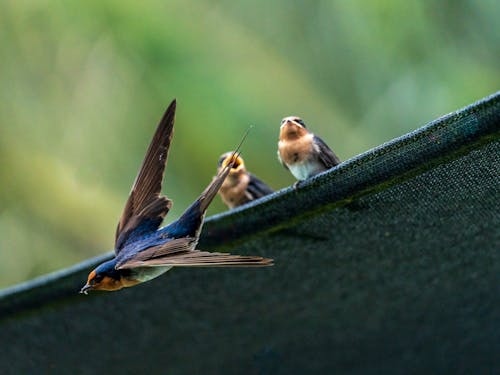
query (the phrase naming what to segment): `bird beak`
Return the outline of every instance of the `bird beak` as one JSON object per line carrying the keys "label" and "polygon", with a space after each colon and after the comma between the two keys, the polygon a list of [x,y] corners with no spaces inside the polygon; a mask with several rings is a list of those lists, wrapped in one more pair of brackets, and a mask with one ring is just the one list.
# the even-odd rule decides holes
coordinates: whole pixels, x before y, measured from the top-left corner
{"label": "bird beak", "polygon": [[282,128],[288,125],[293,123],[293,121],[289,119],[284,119],[281,124],[280,128]]}
{"label": "bird beak", "polygon": [[93,286],[87,283],[87,284],[83,286],[79,293],[82,294],[88,295],[86,294],[88,294],[88,290],[94,289],[93,288]]}

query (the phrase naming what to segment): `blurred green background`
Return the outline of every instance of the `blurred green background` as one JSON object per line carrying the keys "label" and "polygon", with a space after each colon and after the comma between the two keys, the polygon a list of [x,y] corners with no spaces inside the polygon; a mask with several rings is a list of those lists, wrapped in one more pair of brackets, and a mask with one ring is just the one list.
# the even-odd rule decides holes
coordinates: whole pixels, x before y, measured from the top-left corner
{"label": "blurred green background", "polygon": [[[112,249],[115,225],[156,124],[171,99],[178,98],[176,129],[163,191],[176,201],[168,220],[176,218],[213,177],[219,154],[234,148],[249,125],[255,125],[242,150],[248,167],[277,190],[295,181],[276,160],[276,145],[280,118],[299,114],[344,160],[491,93],[500,88],[500,2],[467,0],[427,1],[263,1],[206,0],[190,1],[6,1],[0,1],[0,258],[0,288],[71,264]],[[225,210],[217,197],[209,213]]]}

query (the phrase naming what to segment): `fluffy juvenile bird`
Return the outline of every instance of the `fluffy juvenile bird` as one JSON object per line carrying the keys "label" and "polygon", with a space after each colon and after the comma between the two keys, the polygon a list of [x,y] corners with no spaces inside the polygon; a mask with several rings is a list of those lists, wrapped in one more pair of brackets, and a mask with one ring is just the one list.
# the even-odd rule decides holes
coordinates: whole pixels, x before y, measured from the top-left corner
{"label": "fluffy juvenile bird", "polygon": [[305,123],[299,117],[293,116],[283,118],[281,122],[278,146],[278,157],[285,168],[289,170],[296,179],[300,181],[304,180],[319,173],[327,170],[339,164],[340,160],[322,139],[310,132],[306,127]]}
{"label": "fluffy juvenile bird", "polygon": [[86,294],[90,290],[113,291],[132,286],[155,278],[174,267],[191,266],[195,267],[216,266],[264,266],[272,264],[272,260],[256,256],[242,256],[196,250],[206,210],[230,171],[237,157],[236,151],[234,157],[217,175],[197,199],[186,210],[179,219],[165,227],[158,229],[172,205],[172,201],[161,194],[162,181],[169,148],[172,139],[176,105],[175,99],[167,109],[157,128],[132,188],[116,230],[115,243],[115,257],[97,267],[89,274],[87,282],[80,291]]}
{"label": "fluffy juvenile bird", "polygon": [[218,164],[218,174],[231,163],[232,163],[228,176],[224,181],[219,191],[222,200],[230,209],[244,204],[274,192],[274,190],[246,169],[243,158],[236,156],[233,161],[234,152],[227,152],[220,156]]}

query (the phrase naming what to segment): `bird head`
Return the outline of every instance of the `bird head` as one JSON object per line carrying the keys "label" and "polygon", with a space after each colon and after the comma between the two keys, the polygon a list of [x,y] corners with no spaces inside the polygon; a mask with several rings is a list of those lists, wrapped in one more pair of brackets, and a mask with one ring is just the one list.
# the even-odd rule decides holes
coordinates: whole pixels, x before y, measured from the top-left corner
{"label": "bird head", "polygon": [[113,259],[104,263],[103,263],[93,270],[89,274],[87,282],[79,292],[87,295],[89,290],[96,290],[111,291],[118,290],[124,287],[122,280],[122,276],[119,270],[115,270],[116,261]]}
{"label": "bird head", "polygon": [[297,138],[308,133],[306,126],[302,119],[296,116],[290,116],[282,119],[280,129],[280,139]]}
{"label": "bird head", "polygon": [[234,160],[234,163],[232,167],[231,166],[230,174],[235,173],[237,173],[241,171],[245,171],[245,167],[244,160],[238,154],[234,154],[234,152],[226,152],[220,156],[218,163],[218,172],[232,162],[230,161]]}

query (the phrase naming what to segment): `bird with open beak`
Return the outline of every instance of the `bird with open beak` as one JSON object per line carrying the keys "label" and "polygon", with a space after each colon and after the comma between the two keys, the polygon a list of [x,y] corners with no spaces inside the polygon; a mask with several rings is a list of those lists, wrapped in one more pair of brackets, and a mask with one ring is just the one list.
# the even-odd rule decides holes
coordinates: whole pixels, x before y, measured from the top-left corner
{"label": "bird with open beak", "polygon": [[224,181],[219,191],[222,201],[231,209],[272,193],[275,191],[246,169],[244,161],[242,157],[238,155],[234,161],[233,158],[234,152],[226,152],[220,156],[217,171],[219,173],[231,163],[232,163],[228,176]]}
{"label": "bird with open beak", "polygon": [[272,264],[272,260],[256,256],[243,256],[197,250],[196,248],[207,209],[238,158],[238,151],[234,152],[230,160],[195,201],[185,211],[179,219],[164,227],[159,229],[160,225],[172,206],[172,201],[161,194],[163,176],[169,149],[173,134],[176,104],[175,99],[167,109],[159,124],[147,151],[144,160],[133,185],[116,230],[115,241],[114,258],[101,264],[89,273],[87,282],[80,291],[86,294],[91,290],[114,291],[148,281],[159,276],[174,267],[249,266],[267,266]]}
{"label": "bird with open beak", "polygon": [[301,181],[331,168],[339,164],[340,160],[322,139],[315,135],[307,129],[305,124],[299,117],[293,116],[283,118],[281,122],[278,146],[278,157],[283,166],[290,171],[297,180]]}

